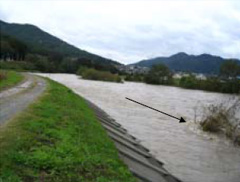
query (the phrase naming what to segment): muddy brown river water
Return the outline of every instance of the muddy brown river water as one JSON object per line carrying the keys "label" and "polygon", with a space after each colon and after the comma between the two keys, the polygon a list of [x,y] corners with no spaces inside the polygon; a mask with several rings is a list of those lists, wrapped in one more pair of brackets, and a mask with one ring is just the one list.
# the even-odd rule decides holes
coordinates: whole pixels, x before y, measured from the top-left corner
{"label": "muddy brown river water", "polygon": [[[143,145],[150,149],[151,153],[164,163],[165,168],[174,175],[183,181],[188,182],[240,182],[240,147],[236,147],[229,141],[223,137],[212,135],[201,131],[198,126],[194,121],[198,120],[202,117],[203,113],[202,107],[211,104],[227,100],[232,96],[225,94],[220,94],[194,90],[190,90],[166,86],[154,86],[141,83],[127,82],[123,84],[97,81],[92,81],[80,79],[75,75],[69,74],[39,74],[46,76],[63,84],[74,90],[77,93],[96,104],[110,115],[133,135],[140,140]],[[184,117],[188,122],[179,124],[176,120],[126,100],[125,97],[128,97],[178,117]]]}

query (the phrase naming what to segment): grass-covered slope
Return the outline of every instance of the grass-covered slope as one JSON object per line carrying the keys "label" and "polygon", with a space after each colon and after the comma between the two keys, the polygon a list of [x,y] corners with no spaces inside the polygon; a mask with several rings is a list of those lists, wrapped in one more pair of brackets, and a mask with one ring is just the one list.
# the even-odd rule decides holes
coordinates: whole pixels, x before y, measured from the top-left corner
{"label": "grass-covered slope", "polygon": [[48,81],[48,88],[44,95],[36,102],[29,107],[26,111],[10,122],[5,126],[0,127],[0,181],[32,181],[57,182],[95,181],[103,182],[116,181],[130,182],[135,180],[123,162],[119,159],[117,151],[113,143],[108,137],[106,133],[96,118],[92,110],[87,105],[84,100],[67,88],[53,81]]}
{"label": "grass-covered slope", "polygon": [[23,75],[21,75],[21,74],[14,71],[12,71],[0,70],[0,91],[1,91],[7,88],[11,87],[15,85],[21,81],[23,80]]}

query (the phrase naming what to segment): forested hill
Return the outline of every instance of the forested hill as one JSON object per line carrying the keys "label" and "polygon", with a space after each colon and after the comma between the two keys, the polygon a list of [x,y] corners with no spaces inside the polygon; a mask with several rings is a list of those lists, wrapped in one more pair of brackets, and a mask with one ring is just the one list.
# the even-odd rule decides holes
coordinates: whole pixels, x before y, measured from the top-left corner
{"label": "forested hill", "polygon": [[85,58],[90,60],[94,62],[100,62],[104,64],[121,64],[119,63],[88,52],[75,47],[48,33],[33,25],[27,24],[6,23],[6,22],[0,20],[0,29],[2,34],[9,35],[21,41],[26,44],[30,52],[42,55],[48,56],[51,54],[61,54],[59,55],[66,57],[64,56],[79,58]]}
{"label": "forested hill", "polygon": [[[209,54],[203,54],[195,56],[196,55],[189,55],[185,53],[181,52],[176,54],[169,57],[159,57],[138,62],[132,65],[144,66],[145,67],[150,67],[153,65],[162,63],[167,65],[171,70],[180,71],[188,71],[198,73],[207,73],[209,74],[214,73],[218,73],[220,68],[220,65],[227,59],[224,59],[218,56],[214,56]],[[239,63],[240,65],[240,60],[235,59]]]}

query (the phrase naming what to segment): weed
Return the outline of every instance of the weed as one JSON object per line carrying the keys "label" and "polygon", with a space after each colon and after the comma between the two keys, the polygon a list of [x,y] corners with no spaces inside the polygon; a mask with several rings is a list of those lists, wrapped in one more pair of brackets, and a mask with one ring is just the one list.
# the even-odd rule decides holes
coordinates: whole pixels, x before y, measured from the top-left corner
{"label": "weed", "polygon": [[23,75],[21,75],[21,74],[14,71],[12,71],[0,70],[0,91],[9,87],[11,87],[15,85],[21,81],[23,80]]}
{"label": "weed", "polygon": [[204,131],[223,134],[234,141],[235,144],[240,144],[240,121],[239,116],[236,116],[240,109],[240,99],[235,97],[230,99],[226,102],[227,101],[217,104],[213,105],[213,104],[205,108],[205,115],[202,120],[201,119],[200,125]]}

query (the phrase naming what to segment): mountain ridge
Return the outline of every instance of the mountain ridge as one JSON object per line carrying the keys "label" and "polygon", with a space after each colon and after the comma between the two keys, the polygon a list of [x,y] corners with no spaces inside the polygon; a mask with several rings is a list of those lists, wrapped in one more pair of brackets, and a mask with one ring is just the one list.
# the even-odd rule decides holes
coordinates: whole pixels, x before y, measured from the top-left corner
{"label": "mountain ridge", "polygon": [[119,62],[106,58],[100,56],[86,51],[78,48],[73,45],[72,45],[49,33],[36,26],[31,24],[9,23],[0,20],[0,27],[1,33],[14,37],[23,42],[27,44],[30,49],[31,52],[45,55],[48,54],[55,53],[67,56],[79,58],[85,58],[90,59],[94,61],[100,61],[106,64],[111,64],[122,65]]}
{"label": "mountain ridge", "polygon": [[[150,59],[146,59],[129,65],[133,65],[145,67],[151,67],[156,64],[166,64],[171,70],[178,71],[193,72],[198,73],[215,74],[219,72],[221,63],[229,59],[222,58],[222,57],[204,53],[199,55],[190,55],[184,52],[180,52],[167,57],[158,57]],[[231,59],[237,61],[240,65],[240,60],[231,58]]]}

